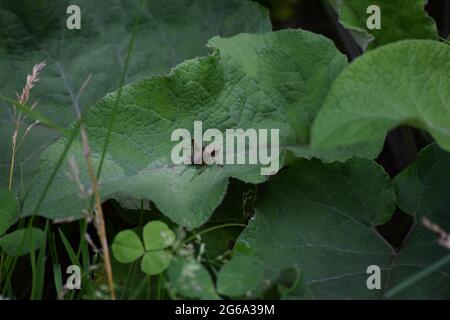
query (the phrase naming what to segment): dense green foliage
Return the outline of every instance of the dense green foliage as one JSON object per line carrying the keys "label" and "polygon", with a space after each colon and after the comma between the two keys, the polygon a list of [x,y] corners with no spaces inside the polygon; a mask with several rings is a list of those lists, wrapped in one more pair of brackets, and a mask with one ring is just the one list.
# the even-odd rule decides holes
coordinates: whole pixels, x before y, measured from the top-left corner
{"label": "dense green foliage", "polygon": [[[268,11],[257,3],[243,0],[155,0],[73,1],[0,0],[0,297],[23,298],[98,299],[116,297],[120,299],[155,298],[221,299],[225,298],[342,299],[450,299],[450,240],[446,231],[450,231],[450,44],[439,37],[437,25],[424,9],[426,1],[323,1],[324,8],[335,9],[343,32],[349,32],[362,49],[362,55],[350,62],[330,38],[302,29],[272,31]],[[223,133],[228,129],[279,129],[279,171],[273,176],[260,175],[261,164],[174,165],[170,156],[175,144],[170,135],[178,128],[193,129],[194,121],[203,121],[203,130],[216,128]],[[421,150],[415,162],[393,174],[384,161],[388,133],[400,126],[421,138],[408,147]],[[66,29],[66,7],[73,3],[83,8],[82,29],[74,31]],[[64,285],[69,264],[81,267],[82,290],[68,290]],[[383,29],[366,30],[367,7],[373,3],[381,8]],[[368,288],[368,266],[380,267],[381,288]],[[31,283],[22,290],[14,282],[15,275],[31,272]],[[24,99],[22,88],[35,74],[36,78]]]}

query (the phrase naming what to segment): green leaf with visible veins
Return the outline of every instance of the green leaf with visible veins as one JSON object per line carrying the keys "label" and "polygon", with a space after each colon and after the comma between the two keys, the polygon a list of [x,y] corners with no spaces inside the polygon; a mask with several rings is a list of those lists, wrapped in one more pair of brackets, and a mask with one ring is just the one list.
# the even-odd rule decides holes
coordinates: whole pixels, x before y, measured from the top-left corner
{"label": "green leaf with visible veins", "polygon": [[[232,165],[197,167],[189,165],[174,165],[171,159],[172,148],[180,142],[171,140],[172,131],[184,127],[193,135],[193,121],[202,120],[204,133],[208,128],[217,128],[223,133],[230,128],[279,129],[281,150],[279,159],[281,167],[284,161],[283,150],[291,146],[308,146],[310,125],[334,79],[346,65],[346,58],[339,52],[331,41],[321,36],[302,30],[286,30],[278,32],[252,35],[242,34],[228,39],[216,37],[208,45],[216,50],[210,56],[184,62],[166,77],[156,77],[126,86],[122,93],[100,183],[100,190],[104,199],[113,197],[118,194],[136,198],[153,200],[162,213],[180,225],[194,227],[204,223],[223,199],[230,176],[247,182],[258,183],[268,179],[260,174],[260,165]],[[66,177],[70,169],[66,164],[59,172],[38,214],[53,218],[81,217],[84,202],[79,196],[79,186]],[[117,96],[116,92],[108,95],[88,111],[85,122],[89,137],[92,161],[97,165],[104,143],[106,130],[111,117],[111,109]],[[32,186],[40,191],[66,143],[65,137],[49,148],[41,159],[41,174]],[[335,153],[335,158],[343,158],[342,151],[346,152],[346,158],[355,153],[364,156],[375,157],[380,149],[372,148],[362,150],[348,148]],[[70,152],[81,168],[84,164],[80,146],[75,144]],[[29,215],[36,201],[37,192],[30,192],[30,196],[25,203],[24,213]],[[89,178],[85,175],[85,170],[81,170],[81,180],[89,190]]]}
{"label": "green leaf with visible veins", "polygon": [[0,236],[4,234],[11,226],[17,220],[19,212],[19,207],[16,199],[14,193],[7,189],[0,189]]}
{"label": "green leaf with visible veins", "polygon": [[[351,32],[354,37],[356,42],[365,50],[367,46],[373,48],[393,42],[408,39],[438,39],[438,33],[436,24],[432,18],[428,16],[425,10],[426,0],[331,0],[331,2],[338,13],[341,24]],[[367,26],[367,20],[373,13],[367,13],[367,8],[372,5],[377,5],[380,9],[381,25],[381,29],[368,30]]]}
{"label": "green leaf with visible veins", "polygon": [[301,270],[304,284],[299,292],[290,292],[290,297],[303,298],[305,285],[311,298],[328,299],[363,299],[380,298],[382,294],[381,290],[368,290],[366,286],[367,274],[367,267],[374,264],[380,266],[382,279],[385,279],[393,251],[376,231],[375,227],[389,220],[393,212],[395,201],[394,191],[390,180],[381,167],[371,160],[353,159],[345,163],[323,164],[316,160],[303,162],[281,173],[271,180],[266,195],[257,206],[256,215],[238,239],[238,244],[245,245],[260,259],[265,271],[263,284],[273,284],[279,274],[285,270],[293,268]]}
{"label": "green leaf with visible veins", "polygon": [[450,83],[449,79],[450,69],[450,45],[429,40],[408,40],[393,44],[371,51],[359,58],[341,73],[334,83],[328,96],[321,110],[314,121],[312,132],[312,146],[318,148],[352,145],[353,144],[382,137],[390,130],[401,124],[411,125],[428,131],[444,149],[450,150]]}
{"label": "green leaf with visible veins", "polygon": [[5,251],[9,255],[16,257],[22,256],[29,253],[33,250],[39,250],[44,242],[46,234],[41,229],[37,228],[26,228],[24,229],[17,230],[0,237],[0,248]]}
{"label": "green leaf with visible veins", "polygon": [[[266,288],[269,281],[273,284],[280,273],[291,268],[302,270],[302,285],[296,290],[289,292],[289,298],[342,299],[377,299],[386,298],[389,291],[448,254],[448,249],[438,245],[436,235],[423,227],[419,221],[425,216],[445,230],[450,230],[449,199],[450,155],[433,145],[422,152],[418,161],[395,178],[395,184],[400,208],[414,217],[414,224],[401,247],[395,252],[378,233],[376,227],[389,220],[394,210],[395,198],[393,185],[382,168],[372,161],[361,159],[353,159],[345,163],[323,164],[317,161],[304,162],[283,172],[271,181],[265,198],[258,204],[256,216],[239,238],[237,244],[246,246],[259,258],[265,270],[265,280],[260,283],[259,290]],[[393,297],[409,299],[445,299],[450,297],[448,282],[450,265],[446,265]],[[371,273],[366,273],[370,265],[380,266],[380,290],[369,290],[366,284]]]}
{"label": "green leaf with visible veins", "polygon": [[[389,277],[389,288],[393,288],[442,258],[450,254],[449,249],[437,244],[437,235],[423,227],[421,220],[425,217],[445,231],[450,233],[450,154],[444,151],[435,145],[431,145],[421,152],[417,161],[398,175],[394,181],[396,189],[398,206],[405,212],[413,215],[413,225],[399,252],[394,258],[392,265],[392,270]],[[449,277],[450,273],[450,262],[392,297],[396,299],[406,298],[411,299],[450,299]]]}
{"label": "green leaf with visible veins", "polygon": [[217,291],[221,294],[231,297],[237,297],[246,295],[247,293],[255,288],[261,280],[263,274],[263,270],[258,259],[250,255],[240,255],[233,258],[220,269],[217,280]]}
{"label": "green leaf with visible veins", "polygon": [[[79,0],[47,0],[43,1],[27,0],[0,0],[0,95],[12,98],[21,93],[27,77],[35,64],[45,61],[48,65],[41,74],[39,82],[32,88],[29,105],[38,102],[35,110],[61,126],[71,123],[75,118],[74,103],[79,103],[82,109],[89,107],[109,92],[117,89],[124,65],[138,7],[139,1],[115,0],[101,1]],[[140,11],[140,23],[125,79],[125,84],[151,76],[167,74],[170,69],[185,60],[207,53],[206,41],[214,35],[230,36],[242,32],[259,32],[272,30],[267,11],[254,2],[237,0],[146,0],[144,9]],[[27,181],[36,174],[38,154],[57,138],[58,132],[37,125],[30,133],[21,147],[16,166],[17,179],[22,176]],[[11,155],[11,137],[15,127],[13,112],[7,102],[0,101],[0,185],[6,181]],[[81,30],[69,30],[65,24],[70,15],[65,13],[69,5],[79,5],[81,12]],[[91,78],[79,99],[78,94],[81,87],[90,74]],[[22,128],[20,136],[32,121],[28,121]]]}

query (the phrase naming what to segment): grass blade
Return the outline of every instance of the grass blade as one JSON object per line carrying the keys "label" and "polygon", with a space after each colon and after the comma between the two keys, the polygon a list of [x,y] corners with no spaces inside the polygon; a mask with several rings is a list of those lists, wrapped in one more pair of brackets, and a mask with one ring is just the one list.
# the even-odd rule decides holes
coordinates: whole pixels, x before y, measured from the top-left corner
{"label": "grass blade", "polygon": [[59,298],[61,296],[63,291],[62,278],[61,266],[59,260],[56,248],[55,235],[54,235],[52,230],[50,230],[48,234],[49,239],[48,240],[52,263],[53,276],[56,293]]}
{"label": "grass blade", "polygon": [[386,297],[391,298],[418,282],[437,270],[450,262],[450,253],[441,259],[432,264],[426,268],[418,272],[414,275],[393,288],[387,292]]}
{"label": "grass blade", "polygon": [[[31,300],[38,300],[42,299],[44,285],[45,273],[46,255],[47,237],[44,237],[43,243],[39,252],[36,266],[34,269],[35,271],[33,275],[32,288],[31,296]],[[44,231],[47,235],[49,224],[49,220],[47,220],[46,225]]]}

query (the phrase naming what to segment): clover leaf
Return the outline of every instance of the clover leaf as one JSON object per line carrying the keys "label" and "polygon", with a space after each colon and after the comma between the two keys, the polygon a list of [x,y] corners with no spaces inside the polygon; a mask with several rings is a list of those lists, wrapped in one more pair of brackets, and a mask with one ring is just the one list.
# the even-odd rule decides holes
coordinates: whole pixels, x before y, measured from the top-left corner
{"label": "clover leaf", "polygon": [[166,270],[169,266],[172,258],[172,256],[169,252],[161,250],[153,251],[145,253],[141,263],[141,268],[146,274],[151,275],[156,275],[161,273]]}
{"label": "clover leaf", "polygon": [[149,275],[156,275],[161,273],[168,268],[172,259],[172,255],[169,251],[165,250],[175,242],[175,235],[166,224],[160,221],[152,221],[145,225],[143,229],[143,242],[133,230],[125,230],[117,234],[112,245],[112,251],[116,260],[122,263],[131,263],[142,257],[141,266],[142,271]]}
{"label": "clover leaf", "polygon": [[147,251],[160,250],[164,249],[172,245],[175,240],[175,235],[172,230],[170,230],[168,226],[164,223],[160,221],[154,221],[149,223],[145,226],[143,230],[143,234],[144,246]]}
{"label": "clover leaf", "polygon": [[129,263],[133,262],[143,255],[145,251],[141,241],[134,231],[129,230],[125,230],[117,234],[112,245],[112,250],[113,254],[117,261],[124,263]]}

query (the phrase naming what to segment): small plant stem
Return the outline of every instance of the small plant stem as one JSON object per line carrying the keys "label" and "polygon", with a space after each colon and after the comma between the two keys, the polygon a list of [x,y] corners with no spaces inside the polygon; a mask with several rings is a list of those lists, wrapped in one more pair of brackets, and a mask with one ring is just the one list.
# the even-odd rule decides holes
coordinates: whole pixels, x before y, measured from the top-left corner
{"label": "small plant stem", "polygon": [[120,80],[116,98],[111,112],[111,118],[108,124],[105,140],[101,154],[99,163],[97,171],[97,178],[99,179],[100,177],[107,151],[110,141],[119,103],[123,90],[123,86],[124,86],[128,69],[129,63],[134,46],[135,41],[139,28],[139,24],[142,10],[146,1],[147,0],[141,0],[136,11],[136,14],[130,41],[128,47],[126,56]]}
{"label": "small plant stem", "polygon": [[13,144],[12,149],[11,162],[10,167],[9,178],[8,189],[11,190],[12,190],[12,183],[14,170],[15,156],[15,146],[14,137],[13,139]]}
{"label": "small plant stem", "polygon": [[[13,273],[18,260],[18,259],[17,255],[16,257],[12,257],[12,260],[10,264],[6,262],[8,270],[7,271],[5,281],[6,282],[10,281],[11,277]],[[32,215],[30,219],[27,224],[27,229],[31,231],[36,215]],[[21,251],[25,243],[27,237],[25,236],[24,236],[21,241],[18,247],[19,248],[19,252]],[[5,287],[1,289],[0,294],[4,294],[6,287],[5,285]],[[19,228],[17,229],[21,229],[22,225],[19,221]],[[1,282],[0,284],[0,289],[1,287]]]}
{"label": "small plant stem", "polygon": [[111,294],[112,301],[116,299],[114,283],[108,244],[105,225],[104,214],[102,209],[100,195],[99,193],[97,180],[94,171],[92,163],[90,158],[86,159],[90,177],[92,181],[94,195],[95,197],[95,208],[96,206],[95,214],[95,218],[97,225],[97,231],[101,244],[103,253],[103,257],[109,285]]}
{"label": "small plant stem", "polygon": [[[104,261],[111,293],[111,298],[115,301],[115,292],[108,244],[106,236],[104,217],[101,205],[100,197],[97,185],[97,182],[100,177],[107,149],[111,135],[112,129],[117,111],[118,106],[123,88],[130,58],[136,36],[139,26],[140,13],[146,0],[141,0],[138,7],[131,38],[128,48],[125,63],[119,84],[118,94],[112,111],[111,120],[109,123],[108,129],[96,174],[94,172],[92,163],[88,155],[86,158],[86,162],[90,177],[92,181],[96,212],[97,230],[102,246]],[[86,137],[87,142],[87,136],[83,128],[80,127],[82,136]]]}
{"label": "small plant stem", "polygon": [[218,229],[230,227],[240,227],[244,228],[248,226],[244,224],[234,223],[227,223],[229,224],[224,224],[211,227],[203,230],[189,237],[181,243],[184,244],[185,244],[193,240],[198,236],[205,234]]}
{"label": "small plant stem", "polygon": [[[4,259],[4,253],[2,250],[0,258],[0,283],[1,285],[2,278],[2,274]],[[0,286],[0,290],[1,292],[1,288]]]}
{"label": "small plant stem", "polygon": [[[107,239],[105,226],[104,215],[101,204],[101,200],[100,195],[98,188],[98,183],[91,159],[87,156],[85,158],[88,170],[89,175],[92,182],[93,193],[95,198],[95,205],[96,211],[95,217],[97,225],[97,230],[98,234],[102,247],[104,263],[105,263],[105,268],[111,293],[112,300],[116,299],[113,276],[112,272],[111,261],[109,252],[109,248]],[[84,142],[82,143],[87,143],[87,137],[83,127],[81,127],[81,133],[83,137]]]}
{"label": "small plant stem", "polygon": [[[80,132],[83,151],[83,156],[85,160],[92,187],[95,203],[95,219],[97,232],[101,243],[103,254],[103,258],[112,300],[116,299],[111,263],[105,225],[104,215],[101,204],[101,199],[98,185],[98,181],[90,155],[90,147],[87,133],[83,123],[83,120],[79,103],[79,98],[90,80],[91,76],[90,74],[82,85],[80,89],[77,97],[73,104],[80,123]],[[83,241],[82,237],[81,241]]]}
{"label": "small plant stem", "polygon": [[147,290],[146,299],[149,300],[151,299],[151,277],[150,274],[147,278]]}

